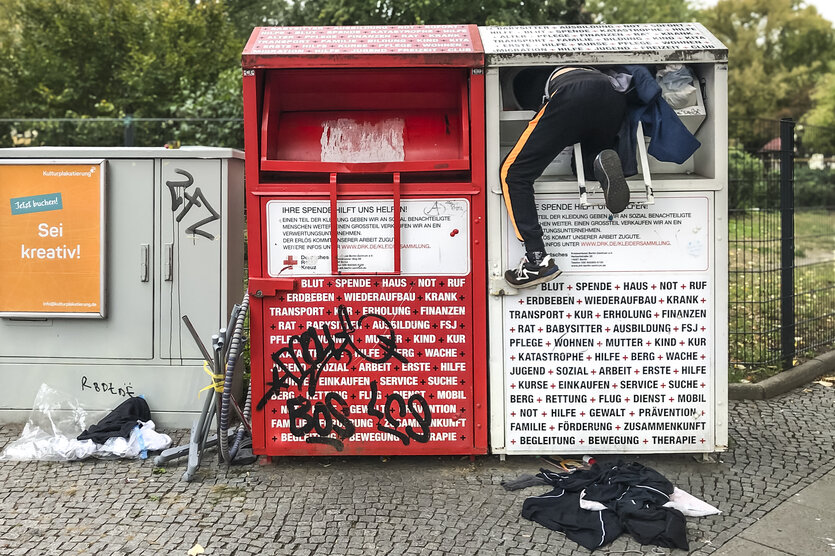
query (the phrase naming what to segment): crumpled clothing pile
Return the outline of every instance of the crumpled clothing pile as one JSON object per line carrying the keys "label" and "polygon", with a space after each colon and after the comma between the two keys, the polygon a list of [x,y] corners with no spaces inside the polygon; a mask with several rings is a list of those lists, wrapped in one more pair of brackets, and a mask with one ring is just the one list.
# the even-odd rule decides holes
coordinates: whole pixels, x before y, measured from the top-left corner
{"label": "crumpled clothing pile", "polygon": [[691,515],[709,515],[719,513],[718,509],[678,489],[660,473],[638,463],[625,463],[621,461],[614,464],[594,464],[589,470],[579,470],[572,473],[556,473],[543,469],[536,478],[554,487],[551,492],[526,499],[523,504],[522,516],[554,530],[563,532],[568,538],[591,550],[604,546],[625,532],[629,533],[640,543],[689,550],[684,511]]}

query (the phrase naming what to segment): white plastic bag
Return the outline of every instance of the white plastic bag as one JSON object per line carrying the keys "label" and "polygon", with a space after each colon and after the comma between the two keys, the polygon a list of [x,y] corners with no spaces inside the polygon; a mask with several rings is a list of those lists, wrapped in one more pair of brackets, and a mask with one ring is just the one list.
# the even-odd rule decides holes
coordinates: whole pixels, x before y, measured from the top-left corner
{"label": "white plastic bag", "polygon": [[670,502],[663,505],[666,507],[674,508],[682,512],[685,516],[698,517],[721,514],[721,511],[717,508],[674,486],[674,491],[670,498]]}
{"label": "white plastic bag", "polygon": [[36,396],[30,416],[19,438],[6,446],[0,456],[0,461],[66,461],[83,459],[92,455],[98,449],[92,440],[80,441],[75,438],[88,427],[88,423],[97,421],[89,415],[73,397],[50,387],[43,383]]}
{"label": "white plastic bag", "polygon": [[673,109],[680,109],[698,104],[698,93],[699,89],[694,85],[695,81],[694,77],[691,71],[687,66],[680,64],[669,64],[663,69],[657,71],[656,79],[662,90],[662,96]]}
{"label": "white plastic bag", "polygon": [[148,451],[158,451],[163,450],[171,446],[172,440],[169,436],[155,431],[155,423],[151,420],[144,423],[140,421],[132,430],[129,438],[117,437],[109,438],[94,455],[100,457],[140,458],[146,460]]}

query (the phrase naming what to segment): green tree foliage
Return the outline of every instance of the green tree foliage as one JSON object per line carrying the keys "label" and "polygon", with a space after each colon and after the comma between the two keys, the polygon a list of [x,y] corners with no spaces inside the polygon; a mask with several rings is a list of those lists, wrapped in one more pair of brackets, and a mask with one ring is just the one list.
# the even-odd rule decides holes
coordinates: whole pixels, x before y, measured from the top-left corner
{"label": "green tree foliage", "polygon": [[174,138],[185,144],[207,145],[243,148],[243,108],[241,92],[242,86],[242,71],[236,67],[222,71],[217,80],[200,89],[186,92],[180,98],[178,103],[170,108],[173,115],[180,118],[203,119],[201,122],[185,123],[177,127],[173,132]]}
{"label": "green tree foliage", "polygon": [[0,114],[17,117],[53,117],[133,114],[137,116],[168,116],[170,105],[186,91],[194,91],[216,80],[224,69],[237,66],[243,42],[235,34],[222,2],[191,3],[187,0],[87,0],[80,2],[69,0],[0,0],[5,23],[0,23]]}
{"label": "green tree foliage", "polygon": [[244,25],[302,25],[457,24],[502,25],[591,23],[591,17],[584,9],[584,0],[483,0],[479,2],[464,0],[265,0],[259,2],[252,0],[240,0],[245,9],[237,18]]}
{"label": "green tree foliage", "polygon": [[835,172],[828,169],[813,170],[809,168],[807,164],[795,164],[795,204],[799,207],[835,207]]}
{"label": "green tree foliage", "polygon": [[819,15],[814,7],[804,7],[802,0],[719,0],[715,6],[702,12],[700,19],[729,49],[729,117],[742,119],[792,117],[798,118],[811,107],[812,101],[810,94],[827,63],[835,58],[835,35],[831,23]]}
{"label": "green tree foliage", "polygon": [[803,136],[804,147],[807,151],[831,154],[835,153],[835,63],[831,63],[829,72],[823,75],[818,81],[812,93],[813,107],[803,118],[805,132]]}
{"label": "green tree foliage", "polygon": [[586,0],[586,10],[592,14],[596,23],[616,24],[635,23],[653,23],[684,22],[694,20],[697,13],[690,0]]}
{"label": "green tree foliage", "polygon": [[762,158],[751,154],[737,148],[733,148],[728,151],[729,163],[728,173],[729,181],[728,206],[732,209],[744,209],[756,207],[765,207],[769,206],[767,202],[769,198],[768,183],[766,176],[766,167]]}

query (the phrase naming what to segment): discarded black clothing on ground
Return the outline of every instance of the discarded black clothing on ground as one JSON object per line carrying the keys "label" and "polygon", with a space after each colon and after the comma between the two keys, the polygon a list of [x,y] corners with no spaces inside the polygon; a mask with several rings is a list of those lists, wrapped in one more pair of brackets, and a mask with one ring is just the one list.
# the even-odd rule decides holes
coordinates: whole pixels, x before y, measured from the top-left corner
{"label": "discarded black clothing on ground", "polygon": [[501,485],[505,490],[512,491],[518,490],[534,486],[546,486],[550,484],[547,480],[538,475],[536,476],[528,474],[524,474],[515,479],[501,481]]}
{"label": "discarded black clothing on ground", "polygon": [[96,424],[91,426],[77,437],[78,440],[92,440],[97,444],[103,444],[111,437],[120,437],[129,438],[132,430],[139,420],[145,422],[151,420],[151,412],[145,399],[140,397],[131,397],[123,402]]}
{"label": "discarded black clothing on ground", "polygon": [[231,465],[248,465],[257,461],[257,456],[254,455],[252,451],[252,439],[250,434],[245,431],[242,436],[236,452],[232,460]]}
{"label": "discarded black clothing on ground", "polygon": [[[555,487],[553,491],[543,495],[529,498],[523,503],[522,516],[554,530],[564,532],[568,538],[591,550],[607,544],[626,531],[642,544],[655,544],[663,547],[689,549],[686,535],[685,516],[677,510],[663,507],[675,488],[665,477],[654,470],[637,463],[626,464],[620,461],[616,464],[594,464],[591,469],[559,474],[544,469],[537,475]],[[584,490],[584,499],[601,502],[607,509],[599,511],[591,511],[580,508],[580,497]]]}

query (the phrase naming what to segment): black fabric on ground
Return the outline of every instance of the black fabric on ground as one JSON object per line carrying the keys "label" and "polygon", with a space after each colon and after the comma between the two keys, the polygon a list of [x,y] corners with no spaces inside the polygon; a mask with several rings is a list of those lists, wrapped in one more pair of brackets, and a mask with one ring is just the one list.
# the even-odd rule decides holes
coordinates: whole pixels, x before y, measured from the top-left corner
{"label": "black fabric on ground", "polygon": [[501,481],[501,486],[506,490],[513,491],[535,486],[549,485],[548,481],[541,477],[528,474],[524,474],[515,479]]}
{"label": "black fabric on ground", "polygon": [[618,498],[631,487],[639,485],[650,490],[657,492],[663,499],[659,504],[666,504],[675,487],[662,475],[656,471],[637,463],[624,464],[622,461],[604,468],[600,468],[601,477],[593,485],[586,489],[586,499],[605,503]]}
{"label": "black fabric on ground", "polygon": [[591,550],[609,543],[619,536],[623,530],[615,513],[611,510],[595,511],[584,510],[579,507],[579,492],[571,492],[559,487],[547,494],[529,498],[524,501],[522,511],[522,516],[554,530],[563,532],[568,538]]}
{"label": "black fabric on ground", "polygon": [[104,444],[106,440],[112,437],[120,437],[129,438],[132,429],[137,425],[137,421],[149,421],[151,417],[150,409],[144,398],[138,397],[132,397],[123,402],[104,418],[96,424],[91,426],[77,437],[78,440],[92,440],[97,444]]}
{"label": "black fabric on ground", "polygon": [[[679,511],[663,507],[675,488],[664,476],[652,469],[637,463],[624,464],[621,460],[615,464],[594,464],[591,469],[559,474],[544,469],[537,475],[556,487],[551,493],[526,499],[523,505],[522,516],[554,530],[564,532],[568,538],[592,550],[610,542],[625,530],[643,544],[654,544],[665,547],[688,549],[685,518]],[[584,490],[586,500],[601,502],[608,508],[600,511],[583,510],[579,504],[580,493]]]}
{"label": "black fabric on ground", "polygon": [[251,436],[245,432],[237,451],[231,463],[233,465],[248,465],[257,461],[257,456],[252,453],[252,441]]}
{"label": "black fabric on ground", "polygon": [[619,505],[618,515],[622,526],[629,533],[641,544],[652,544],[669,548],[677,548],[685,550],[690,550],[686,535],[686,520],[683,514],[677,510],[669,508],[650,507],[631,504],[627,501]]}

